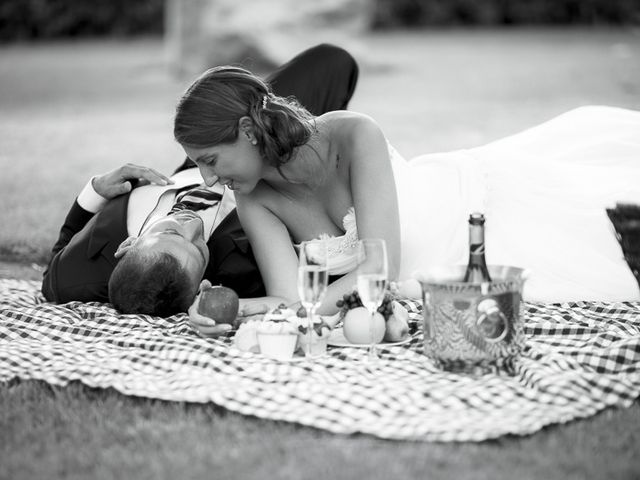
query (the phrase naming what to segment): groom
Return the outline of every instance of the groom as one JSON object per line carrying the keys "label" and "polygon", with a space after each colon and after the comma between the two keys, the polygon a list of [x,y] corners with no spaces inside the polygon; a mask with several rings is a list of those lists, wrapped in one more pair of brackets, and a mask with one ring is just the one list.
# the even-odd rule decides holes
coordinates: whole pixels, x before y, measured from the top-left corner
{"label": "groom", "polygon": [[[115,306],[124,313],[141,313],[166,316],[186,310],[195,295],[198,284],[202,278],[233,288],[242,297],[263,296],[264,287],[248,241],[239,223],[232,192],[224,192],[218,184],[209,189],[218,196],[201,213],[168,213],[182,187],[192,187],[201,183],[202,178],[192,162],[187,158],[170,179],[149,168],[128,165],[92,179],[77,198],[68,214],[52,253],[52,257],[44,274],[42,291],[47,300],[61,303],[75,300],[105,302],[114,297],[119,298]],[[266,79],[279,96],[294,96],[314,114],[346,108],[355,88],[359,69],[351,55],[338,47],[322,44],[301,53]],[[178,232],[182,240],[169,239],[172,232]]]}

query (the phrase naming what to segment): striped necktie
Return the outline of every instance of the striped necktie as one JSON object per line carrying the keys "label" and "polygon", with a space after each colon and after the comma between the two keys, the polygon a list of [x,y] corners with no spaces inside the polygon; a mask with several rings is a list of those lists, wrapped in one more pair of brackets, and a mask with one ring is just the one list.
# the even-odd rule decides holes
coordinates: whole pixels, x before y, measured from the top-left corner
{"label": "striped necktie", "polygon": [[203,186],[199,186],[181,193],[176,196],[176,200],[169,213],[169,215],[185,210],[198,211],[212,207],[218,204],[222,198],[222,194],[214,192]]}

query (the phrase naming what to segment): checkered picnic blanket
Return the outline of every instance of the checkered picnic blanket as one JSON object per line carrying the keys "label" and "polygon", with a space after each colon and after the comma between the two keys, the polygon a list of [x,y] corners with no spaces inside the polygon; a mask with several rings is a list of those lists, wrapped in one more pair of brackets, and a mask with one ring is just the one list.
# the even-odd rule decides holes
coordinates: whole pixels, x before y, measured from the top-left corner
{"label": "checkered picnic blanket", "polygon": [[37,282],[0,280],[0,383],[15,379],[38,379],[60,386],[76,380],[92,387],[113,388],[125,394],[176,401],[210,402],[246,415],[298,423],[344,434],[359,432],[384,438],[432,441],[479,441],[507,434],[530,434],[549,424],[590,416],[609,406],[629,407],[640,395],[640,303],[577,303],[556,305],[525,303],[526,347],[513,376],[497,373],[479,375],[446,373],[437,369],[423,353],[420,305],[407,302],[414,329],[410,343],[381,349],[383,359],[373,373],[363,366],[366,349],[351,347],[329,347],[329,355],[314,361],[280,362],[234,349],[231,338],[202,339],[189,327],[184,314],[165,319],[136,315],[119,315],[107,304],[71,302],[60,306],[42,302]]}

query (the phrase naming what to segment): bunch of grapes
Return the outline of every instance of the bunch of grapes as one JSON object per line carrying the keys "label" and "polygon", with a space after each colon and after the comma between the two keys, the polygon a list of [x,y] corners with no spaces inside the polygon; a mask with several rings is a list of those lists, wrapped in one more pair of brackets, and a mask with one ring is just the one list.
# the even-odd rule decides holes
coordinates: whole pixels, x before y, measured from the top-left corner
{"label": "bunch of grapes", "polygon": [[[363,306],[358,292],[354,290],[353,292],[344,294],[342,299],[336,302],[336,306],[342,310],[342,315],[346,314],[348,310]],[[377,310],[385,318],[385,322],[393,314],[392,303],[395,298],[391,292],[387,291],[381,304]]]}

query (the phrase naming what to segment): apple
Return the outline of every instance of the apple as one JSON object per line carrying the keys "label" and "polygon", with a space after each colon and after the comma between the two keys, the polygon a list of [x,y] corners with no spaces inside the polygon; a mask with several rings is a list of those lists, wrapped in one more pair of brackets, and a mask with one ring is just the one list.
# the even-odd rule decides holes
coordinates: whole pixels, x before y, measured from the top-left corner
{"label": "apple", "polygon": [[214,320],[218,323],[222,323],[233,324],[237,316],[239,308],[239,298],[235,291],[227,287],[221,286],[212,286],[202,290],[197,308],[198,313]]}
{"label": "apple", "polygon": [[385,332],[385,318],[377,311],[373,317],[365,307],[357,307],[347,311],[343,320],[343,332],[346,339],[350,342],[356,344],[369,344],[371,340],[369,326],[372,325],[373,329],[373,339],[374,343],[379,343],[383,339]]}

